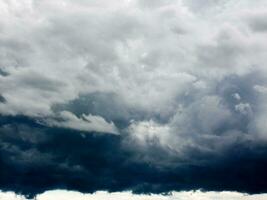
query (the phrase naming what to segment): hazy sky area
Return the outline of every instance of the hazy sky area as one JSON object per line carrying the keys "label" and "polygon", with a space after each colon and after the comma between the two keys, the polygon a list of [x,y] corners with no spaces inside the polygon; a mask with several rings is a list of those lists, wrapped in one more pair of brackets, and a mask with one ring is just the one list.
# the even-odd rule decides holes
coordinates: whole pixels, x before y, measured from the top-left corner
{"label": "hazy sky area", "polygon": [[212,199],[253,200],[266,199],[267,187],[267,33],[267,0],[56,0],[0,0],[0,192],[0,200],[15,200],[36,197],[37,200],[81,200],[111,200],[115,199],[128,200],[180,200],[189,199],[208,200]]}

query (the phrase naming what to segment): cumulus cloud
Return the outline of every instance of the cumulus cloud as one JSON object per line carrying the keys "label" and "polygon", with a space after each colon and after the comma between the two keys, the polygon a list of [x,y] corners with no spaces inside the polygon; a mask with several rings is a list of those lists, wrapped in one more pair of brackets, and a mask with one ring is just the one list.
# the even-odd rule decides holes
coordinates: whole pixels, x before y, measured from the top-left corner
{"label": "cumulus cloud", "polygon": [[[0,181],[0,186],[5,190],[11,189],[21,193],[34,195],[52,188],[76,189],[83,192],[93,192],[97,190],[107,190],[112,191],[131,190],[138,193],[162,192],[199,189],[210,190],[232,190],[251,193],[266,192],[266,183],[262,180],[267,176],[263,168],[266,163],[266,150],[267,84],[266,57],[267,47],[265,31],[266,1],[212,0],[154,0],[97,1],[43,0],[0,1],[0,135],[2,174]],[[19,178],[13,181],[14,173]],[[108,134],[95,134],[99,132]]]}
{"label": "cumulus cloud", "polygon": [[[8,114],[22,114],[34,116],[54,115],[50,108],[55,104],[65,103],[76,98],[81,94],[90,94],[94,92],[111,93],[118,95],[120,101],[126,102],[126,107],[153,112],[158,115],[171,115],[176,106],[176,98],[187,92],[195,79],[207,79],[205,72],[209,74],[209,84],[213,84],[217,77],[225,73],[236,73],[245,72],[254,65],[260,64],[261,49],[265,48],[255,35],[247,35],[242,28],[242,20],[238,22],[228,20],[229,15],[237,10],[235,5],[231,11],[228,4],[222,7],[220,11],[222,15],[209,20],[205,19],[202,20],[191,11],[187,3],[179,1],[132,1],[105,3],[92,1],[88,2],[80,1],[75,2],[67,1],[60,1],[56,3],[49,1],[34,2],[30,1],[20,2],[15,1],[11,3],[3,2],[1,7],[3,11],[3,18],[9,18],[10,22],[1,21],[5,26],[2,36],[2,67],[9,75],[1,78],[1,94],[7,98],[6,106],[1,106],[1,112]],[[224,1],[205,1],[204,7],[214,7],[210,4],[218,6],[225,5]],[[213,24],[223,20],[226,22],[214,30],[207,29]],[[143,10],[143,6],[156,8],[149,12]],[[19,21],[15,16],[26,13]],[[196,1],[190,1],[190,5],[198,6]],[[33,103],[33,99],[39,101],[38,105]],[[242,3],[242,7],[246,8],[247,3]],[[258,51],[257,55],[250,53]],[[79,27],[83,27],[82,32]]]}

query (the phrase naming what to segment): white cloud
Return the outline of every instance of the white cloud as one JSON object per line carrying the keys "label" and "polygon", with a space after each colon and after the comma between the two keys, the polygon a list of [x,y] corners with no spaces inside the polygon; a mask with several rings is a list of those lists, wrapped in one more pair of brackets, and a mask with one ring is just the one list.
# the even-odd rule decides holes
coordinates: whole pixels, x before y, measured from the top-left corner
{"label": "white cloud", "polygon": [[246,103],[240,103],[236,105],[235,106],[236,111],[237,111],[245,115],[250,115],[252,114],[252,110],[250,104]]}
{"label": "white cloud", "polygon": [[[53,199],[62,200],[212,200],[216,199],[221,200],[227,199],[228,200],[263,200],[267,198],[267,194],[252,195],[248,195],[240,193],[234,192],[202,192],[198,191],[194,192],[193,191],[189,192],[174,192],[170,195],[141,195],[133,194],[130,192],[117,192],[111,193],[100,191],[93,194],[84,194],[77,192],[68,191],[60,190],[56,190],[52,191],[48,191],[42,194],[36,196],[36,200],[55,200]],[[25,198],[12,192],[0,192],[0,200],[25,200]]]}
{"label": "white cloud", "polygon": [[[0,114],[36,116],[52,121],[54,125],[83,130],[115,131],[115,125],[103,116],[90,116],[90,110],[80,118],[76,117],[74,113],[68,113],[68,117],[61,115],[66,121],[62,122],[53,121],[57,116],[53,109],[54,104],[66,104],[73,99],[77,99],[82,95],[90,95],[94,93],[111,93],[117,96],[116,101],[132,113],[143,111],[146,115],[144,121],[150,123],[148,117],[157,116],[164,122],[162,126],[175,127],[172,134],[177,135],[194,131],[192,127],[192,116],[196,115],[198,119],[199,132],[209,133],[225,121],[230,115],[228,108],[213,100],[208,100],[213,94],[218,82],[231,75],[241,76],[249,73],[254,69],[266,75],[266,55],[267,45],[265,35],[259,30],[264,30],[265,25],[263,21],[266,11],[263,6],[267,3],[261,0],[257,1],[214,1],[206,0],[198,1],[194,0],[186,1],[144,1],[140,0],[124,1],[86,1],[82,0],[74,1],[65,0],[55,1],[50,1],[13,0],[0,2],[1,24],[0,37],[0,67],[7,75],[0,75],[0,94],[6,101],[0,104]],[[185,101],[189,104],[183,112],[184,116],[176,112]],[[244,105],[237,105],[236,109],[244,113]],[[93,123],[88,123],[88,116]],[[218,116],[213,119],[212,115]],[[191,99],[192,94],[196,96]]]}
{"label": "white cloud", "polygon": [[91,131],[102,132],[107,133],[118,134],[118,131],[113,122],[108,123],[105,119],[99,116],[95,116],[90,114],[88,115],[83,114],[80,118],[79,118],[73,114],[67,111],[62,111],[59,115],[59,119],[49,119],[45,121],[46,124],[50,126],[63,127],[77,130],[86,131]]}
{"label": "white cloud", "polygon": [[[191,35],[190,31],[186,34],[180,34],[178,30],[186,31],[192,22],[191,16],[183,6],[179,3],[164,5],[159,4],[163,9],[148,13],[138,8],[138,4],[121,5],[116,0],[111,3],[78,1],[74,3],[69,1],[42,1],[41,2],[26,1],[20,2],[15,1],[11,3],[4,2],[1,8],[6,11],[1,22],[6,24],[4,31],[0,39],[4,44],[2,48],[1,66],[10,73],[10,77],[1,77],[1,93],[7,98],[7,102],[0,112],[9,114],[44,115],[51,113],[51,106],[56,103],[65,102],[75,98],[80,94],[96,92],[114,92],[127,101],[130,106],[140,107],[150,111],[156,109],[161,112],[166,109],[171,110],[175,96],[184,89],[194,76],[185,70],[190,63],[194,42],[189,45]],[[35,105],[33,101],[38,101],[40,105]],[[9,19],[8,23],[3,19]],[[17,19],[18,15],[23,16]],[[160,28],[157,23],[161,23]]]}
{"label": "white cloud", "polygon": [[131,125],[129,126],[128,130],[131,135],[132,138],[137,142],[142,145],[145,145],[150,142],[153,142],[155,139],[159,141],[163,146],[168,145],[166,139],[171,136],[169,135],[170,131],[170,127],[167,126],[169,125],[164,125],[158,124],[152,120],[149,121],[144,121],[138,122],[132,121]]}

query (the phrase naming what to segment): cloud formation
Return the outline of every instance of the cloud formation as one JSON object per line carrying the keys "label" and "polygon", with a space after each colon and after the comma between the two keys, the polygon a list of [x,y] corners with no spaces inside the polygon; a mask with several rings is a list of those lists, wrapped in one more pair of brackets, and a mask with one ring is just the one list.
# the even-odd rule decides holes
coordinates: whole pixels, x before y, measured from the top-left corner
{"label": "cloud formation", "polygon": [[266,35],[267,25],[266,21],[267,5],[266,1],[232,0],[228,1],[222,0],[213,1],[207,0],[125,0],[121,1],[83,0],[72,1],[68,0],[34,0],[4,1],[0,2],[0,156],[1,169],[0,189],[11,190],[32,196],[49,189],[59,188],[91,192],[99,190],[116,191],[130,190],[137,193],[158,193],[176,190],[193,190],[197,189],[221,191],[227,190],[251,193],[266,192],[266,173],[264,169],[266,165],[267,139],[266,128],[267,106]]}
{"label": "cloud formation", "polygon": [[[220,142],[216,137],[193,138],[183,141],[184,145],[177,150],[172,146],[161,145],[161,138],[146,137],[146,141],[140,144],[129,135],[100,134],[95,132],[88,134],[70,129],[48,127],[40,124],[30,118],[18,117],[1,117],[1,143],[0,153],[1,157],[0,184],[1,189],[7,191],[14,191],[30,197],[48,190],[56,188],[60,189],[77,190],[83,192],[93,192],[98,190],[117,191],[131,190],[135,193],[159,193],[173,191],[201,189],[207,191],[220,191],[225,190],[252,193],[259,193],[266,192],[266,159],[267,151],[264,143],[258,143],[248,140],[242,139],[242,135],[238,137],[234,133],[230,133],[234,136],[223,136]],[[165,133],[158,127],[151,122],[138,125],[138,133],[147,128],[152,134]]]}
{"label": "cloud formation", "polygon": [[59,117],[58,115],[59,120],[55,119],[50,119],[45,122],[48,126],[52,126],[60,127],[69,128],[77,130],[86,131],[90,132],[91,131],[102,132],[109,133],[118,134],[118,130],[116,128],[113,123],[109,123],[105,121],[106,120],[101,117],[92,115],[91,114],[87,115],[83,114],[80,119],[70,112],[66,111],[59,113]]}
{"label": "cloud formation", "polygon": [[[209,192],[205,193],[200,191],[192,192],[194,191],[186,192],[174,192],[168,195],[136,195],[129,192],[122,192],[110,193],[102,191],[97,192],[92,194],[83,194],[76,192],[68,191],[57,190],[53,191],[48,191],[37,196],[35,200],[52,200],[56,198],[62,200],[126,200],[124,199],[131,200],[188,200],[211,200],[215,199],[242,200],[263,200],[266,198],[266,194],[258,195],[245,195],[240,193],[232,192],[219,192],[221,193],[213,192]],[[11,192],[5,193],[0,193],[0,198],[3,200],[24,200],[24,198]]]}

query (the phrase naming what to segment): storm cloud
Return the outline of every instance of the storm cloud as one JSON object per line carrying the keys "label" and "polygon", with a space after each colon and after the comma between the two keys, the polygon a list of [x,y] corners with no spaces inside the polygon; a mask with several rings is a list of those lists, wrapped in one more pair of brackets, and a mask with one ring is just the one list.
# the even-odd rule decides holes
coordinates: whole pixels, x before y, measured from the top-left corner
{"label": "storm cloud", "polygon": [[195,147],[187,147],[186,156],[179,156],[174,152],[158,146],[156,141],[145,151],[141,152],[127,147],[127,135],[123,137],[116,135],[93,133],[89,134],[61,128],[48,128],[37,123],[30,119],[23,117],[1,117],[1,178],[0,185],[2,190],[11,190],[30,197],[50,189],[64,189],[77,190],[83,192],[93,192],[97,190],[106,190],[111,192],[130,190],[136,193],[162,193],[177,190],[192,190],[201,189],[205,191],[219,191],[226,190],[253,193],[259,193],[266,192],[266,181],[267,176],[265,168],[267,161],[267,151],[263,142],[256,144],[251,141],[236,140],[222,152],[202,151]]}
{"label": "storm cloud", "polygon": [[51,189],[64,189],[90,193],[97,191],[131,191],[138,194],[145,193],[167,193],[171,191],[187,191],[200,189],[206,191],[235,191],[254,194],[267,192],[266,178],[267,152],[267,114],[266,27],[267,3],[263,1],[233,0],[228,1],[192,0],[150,0],[100,1],[40,0],[4,1],[0,2],[0,184],[0,190],[11,191],[31,197]]}

